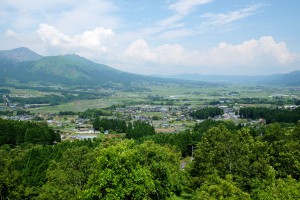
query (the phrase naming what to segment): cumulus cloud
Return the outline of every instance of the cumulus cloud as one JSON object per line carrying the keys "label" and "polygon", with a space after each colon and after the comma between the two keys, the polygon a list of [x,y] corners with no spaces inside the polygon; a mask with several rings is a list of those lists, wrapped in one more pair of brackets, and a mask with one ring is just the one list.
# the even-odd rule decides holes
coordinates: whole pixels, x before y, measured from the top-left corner
{"label": "cumulus cloud", "polygon": [[290,63],[295,59],[295,55],[290,52],[284,42],[277,42],[270,36],[269,36],[259,38],[258,40],[252,39],[236,45],[225,43],[221,43],[216,47],[209,49],[204,52],[187,50],[179,44],[167,44],[152,48],[144,40],[140,39],[132,43],[127,49],[125,55],[129,57],[138,59],[143,62],[155,63],[162,66],[184,66],[187,67],[181,71],[185,73],[188,68],[206,73],[213,69],[215,73],[237,74],[244,73],[253,72],[253,68],[260,68],[262,72],[266,73],[275,66],[280,66],[284,68],[286,64]]}
{"label": "cumulus cloud", "polygon": [[130,44],[130,45],[125,52],[125,56],[131,57],[134,58],[141,60],[150,61],[157,61],[156,54],[143,39],[139,39]]}
{"label": "cumulus cloud", "polygon": [[282,64],[286,64],[290,62],[294,59],[294,55],[288,50],[285,43],[281,42],[277,43],[271,36],[265,36],[267,37],[262,37],[258,40],[253,39],[244,42],[238,45],[234,45],[225,43],[221,43],[216,47],[212,49],[208,52],[207,56],[211,58],[216,57],[216,59],[211,63],[219,65],[223,64],[240,65],[256,65],[272,63]]}
{"label": "cumulus cloud", "polygon": [[87,49],[100,51],[104,53],[108,50],[109,41],[113,38],[115,34],[113,30],[109,29],[106,29],[102,27],[98,27],[92,30],[88,30],[82,33],[82,34],[71,36],[68,35],[63,33],[54,27],[46,24],[40,24],[39,28],[37,32],[46,45],[55,46],[63,48],[83,48]]}

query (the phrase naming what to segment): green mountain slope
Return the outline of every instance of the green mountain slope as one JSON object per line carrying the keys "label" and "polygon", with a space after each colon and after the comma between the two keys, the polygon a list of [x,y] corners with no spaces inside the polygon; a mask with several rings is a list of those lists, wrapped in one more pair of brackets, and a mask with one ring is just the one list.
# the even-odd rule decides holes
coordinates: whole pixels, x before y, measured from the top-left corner
{"label": "green mountain slope", "polygon": [[[77,55],[62,55],[58,56],[53,56],[41,57],[35,60],[33,56],[29,58],[29,55],[26,60],[31,60],[29,61],[20,61],[19,57],[13,56],[0,56],[0,82],[9,79],[14,79],[21,82],[33,82],[35,81],[53,83],[84,85],[89,84],[118,83],[125,83],[146,81],[147,82],[165,82],[166,79],[145,76],[123,72],[102,64],[98,64]],[[15,50],[5,51],[5,55],[12,55]]]}
{"label": "green mountain slope", "polygon": [[25,47],[22,47],[18,48],[10,50],[4,50],[0,51],[0,59],[5,59],[12,60],[18,62],[29,61],[33,61],[38,60],[42,58],[42,56],[36,53]]}

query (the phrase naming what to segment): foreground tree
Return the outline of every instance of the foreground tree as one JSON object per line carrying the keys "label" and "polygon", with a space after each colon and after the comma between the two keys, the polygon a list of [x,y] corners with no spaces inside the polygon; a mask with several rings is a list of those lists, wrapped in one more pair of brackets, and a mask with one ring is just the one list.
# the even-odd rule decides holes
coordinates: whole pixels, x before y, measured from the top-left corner
{"label": "foreground tree", "polygon": [[226,174],[232,174],[233,180],[238,182],[242,187],[246,187],[248,184],[250,175],[249,168],[251,161],[253,145],[253,139],[248,130],[244,129],[235,133],[231,133],[225,126],[221,125],[221,126],[210,129],[202,138],[198,144],[197,149],[195,152],[195,158],[190,171],[194,181],[193,183],[194,187],[199,187],[206,180],[206,176],[216,172],[221,178],[225,178]]}
{"label": "foreground tree", "polygon": [[270,166],[268,172],[268,176],[265,180],[261,181],[253,181],[253,185],[254,189],[251,193],[251,198],[254,199],[262,200],[267,199],[273,200],[290,199],[300,199],[300,184],[297,180],[292,178],[291,176],[287,176],[286,178],[282,179],[283,178],[276,179],[275,176],[276,171],[271,167]]}
{"label": "foreground tree", "polygon": [[66,197],[69,199],[78,199],[79,194],[86,184],[95,160],[95,156],[94,152],[84,145],[83,147],[77,147],[68,149],[64,152],[62,156],[61,161],[57,162],[53,160],[48,168],[46,177],[47,181],[43,186],[39,195],[37,199],[65,199]]}
{"label": "foreground tree", "polygon": [[226,176],[225,179],[221,179],[217,174],[213,174],[209,176],[208,176],[206,180],[203,185],[199,188],[197,190],[194,196],[193,197],[194,200],[212,200],[225,199],[238,200],[242,199],[245,200],[250,199],[250,195],[249,194],[244,192],[239,188],[238,188],[232,180],[232,177],[229,175]]}
{"label": "foreground tree", "polygon": [[125,140],[116,145],[100,150],[97,159],[97,163],[95,169],[89,179],[86,189],[82,195],[83,199],[152,199],[164,199],[174,194],[179,194],[182,190],[182,185],[183,176],[179,166],[180,158],[180,154],[169,148],[160,146],[148,141],[140,145],[136,145],[133,140]]}

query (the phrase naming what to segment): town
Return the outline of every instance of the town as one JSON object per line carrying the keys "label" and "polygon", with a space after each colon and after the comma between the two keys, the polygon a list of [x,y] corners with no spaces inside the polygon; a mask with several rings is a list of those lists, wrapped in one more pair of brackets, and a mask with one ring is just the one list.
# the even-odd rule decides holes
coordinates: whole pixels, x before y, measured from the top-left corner
{"label": "town", "polygon": [[[240,116],[239,112],[241,108],[258,106],[270,107],[270,104],[276,105],[274,107],[286,110],[295,110],[299,105],[299,101],[294,88],[285,94],[268,94],[261,98],[244,98],[242,92],[223,91],[219,96],[215,90],[210,93],[206,93],[202,91],[193,92],[186,95],[167,95],[169,96],[142,94],[145,97],[134,105],[116,104],[106,107],[89,109],[77,112],[64,110],[66,111],[39,113],[37,109],[51,107],[49,104],[39,103],[41,104],[26,104],[11,100],[17,97],[22,99],[35,98],[33,94],[25,94],[26,90],[21,92],[15,90],[15,94],[3,94],[3,99],[0,105],[0,118],[7,119],[25,121],[46,121],[49,126],[60,132],[62,140],[86,139],[96,137],[100,134],[110,135],[110,137],[119,137],[123,134],[117,133],[113,129],[109,130],[97,130],[92,126],[96,116],[86,116],[82,113],[99,109],[109,113],[107,116],[98,116],[102,118],[123,120],[127,123],[137,121],[142,121],[152,125],[157,133],[178,133],[192,128],[197,123],[199,123],[206,119],[223,120],[230,120],[237,124],[245,125],[249,124],[266,123],[265,118],[252,119]],[[207,108],[216,108],[222,111],[217,114],[204,117],[194,117],[191,113]],[[121,103],[128,102],[135,99],[129,96],[126,101],[121,101]],[[195,99],[202,96],[199,102]],[[253,92],[249,90],[245,93]]]}

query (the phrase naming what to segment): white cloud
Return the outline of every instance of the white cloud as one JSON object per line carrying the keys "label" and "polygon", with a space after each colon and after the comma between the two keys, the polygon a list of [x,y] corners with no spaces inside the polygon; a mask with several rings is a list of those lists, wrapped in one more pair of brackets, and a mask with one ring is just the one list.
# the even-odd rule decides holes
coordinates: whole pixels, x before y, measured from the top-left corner
{"label": "white cloud", "polygon": [[51,45],[56,46],[68,45],[72,45],[70,37],[62,33],[54,27],[46,24],[40,24],[39,28],[37,31],[37,32],[43,40],[43,41],[47,42]]}
{"label": "white cloud", "polygon": [[16,34],[15,31],[11,30],[12,29],[7,29],[5,33],[5,36],[9,37],[13,37],[17,35]]}
{"label": "white cloud", "polygon": [[271,35],[266,37],[262,37],[258,40],[251,39],[253,40],[246,41],[241,44],[237,45],[233,45],[225,43],[220,43],[217,47],[212,49],[209,53],[209,57],[216,57],[215,63],[219,65],[223,63],[225,64],[242,65],[252,65],[267,64],[272,62],[279,64],[286,64],[290,62],[294,59],[294,55],[288,51],[285,43],[283,42],[276,43]]}
{"label": "white cloud", "polygon": [[184,25],[185,24],[179,21],[181,21],[196,7],[200,5],[207,4],[213,1],[214,0],[178,0],[178,1],[172,4],[170,4],[168,8],[171,10],[173,10],[176,14],[166,18],[159,21],[158,21],[157,25],[160,27],[161,31],[166,29],[170,29],[174,28],[183,27]]}
{"label": "white cloud", "polygon": [[107,51],[107,49],[106,45],[108,41],[106,40],[109,40],[114,37],[115,33],[110,29],[106,29],[102,27],[98,27],[91,31],[86,31],[82,34],[77,36],[75,36],[75,41],[79,43],[80,46],[87,48],[98,49],[100,48],[103,52]]}
{"label": "white cloud", "polygon": [[[271,74],[274,67],[277,67],[277,71],[285,71],[288,63],[289,64],[295,60],[295,55],[288,50],[284,42],[277,43],[270,35],[256,40],[255,39],[249,40],[237,45],[222,43],[215,47],[203,52],[187,50],[178,44],[172,44],[174,45],[167,44],[152,48],[142,39],[137,40],[130,45],[126,51],[125,55],[133,59],[139,59],[140,63],[154,63],[167,69],[171,69],[173,73],[180,73],[186,72],[201,73],[232,74],[239,74],[260,73]],[[185,66],[178,71],[178,66]],[[174,70],[174,66],[177,66],[177,72]],[[261,70],[259,71],[253,71],[255,70]]]}
{"label": "white cloud", "polygon": [[155,51],[154,53],[153,51],[143,39],[139,39],[130,44],[130,45],[125,52],[125,56],[135,58],[139,60],[150,61],[155,61],[157,60],[156,55]]}
{"label": "white cloud", "polygon": [[177,2],[170,5],[169,8],[169,9],[173,10],[179,14],[180,15],[186,15],[190,13],[193,9],[195,7],[200,5],[207,4],[213,1],[214,0],[178,0]]}
{"label": "white cloud", "polygon": [[[202,34],[207,32],[207,31],[222,27],[235,21],[243,19],[253,15],[257,13],[263,7],[267,4],[260,3],[248,5],[243,8],[225,13],[220,13],[216,14],[212,13],[206,13],[202,15],[203,22],[188,29],[185,28],[185,18],[198,6],[211,3],[214,0],[179,0],[174,3],[169,5],[169,9],[173,10],[176,14],[161,20],[157,24],[159,28],[156,29],[156,31],[161,33],[159,37],[161,39],[168,39],[172,38],[172,39],[184,37],[192,35]],[[169,38],[165,36],[172,36]]]}
{"label": "white cloud", "polygon": [[34,29],[37,26],[41,23],[51,24],[69,34],[73,34],[77,32],[100,26],[105,27],[114,28],[119,25],[119,20],[115,13],[118,9],[111,1],[105,0],[87,0],[83,1],[79,0],[53,0],[49,1],[33,0],[2,0],[0,8],[0,14],[1,18],[0,23],[13,29],[22,32]]}
{"label": "white cloud", "polygon": [[162,20],[157,23],[159,26],[165,29],[168,28],[173,28],[183,26],[183,24],[182,23],[178,23],[178,21],[179,21],[184,17],[182,16],[177,14],[175,15],[174,15],[165,19]]}
{"label": "white cloud", "polygon": [[215,26],[224,25],[232,22],[238,20],[248,17],[254,14],[266,4],[259,3],[257,4],[255,4],[247,6],[244,8],[226,13],[215,14],[209,13],[202,15],[202,17],[207,18],[207,21],[202,24],[208,26],[214,25],[212,26]]}
{"label": "white cloud", "polygon": [[104,53],[107,52],[109,46],[111,41],[115,34],[113,30],[109,29],[106,29],[102,27],[98,27],[92,30],[88,30],[78,35],[70,36],[61,32],[54,27],[46,24],[40,24],[39,28],[37,32],[46,45],[54,46],[59,47],[64,49],[81,48],[89,50],[93,50]]}
{"label": "white cloud", "polygon": [[159,39],[167,40],[171,40],[179,38],[191,36],[191,35],[195,34],[194,32],[189,30],[183,29],[179,29],[177,30],[173,30],[164,32],[160,34]]}

